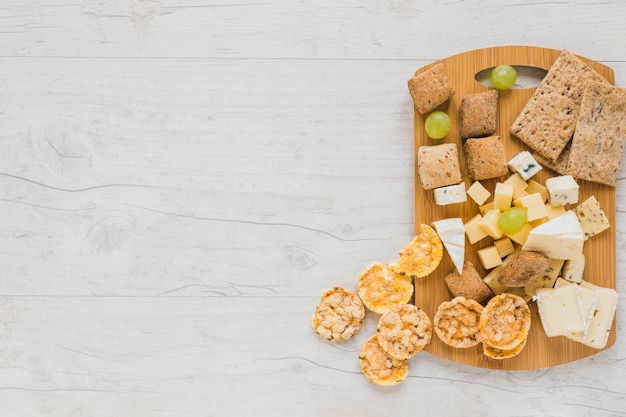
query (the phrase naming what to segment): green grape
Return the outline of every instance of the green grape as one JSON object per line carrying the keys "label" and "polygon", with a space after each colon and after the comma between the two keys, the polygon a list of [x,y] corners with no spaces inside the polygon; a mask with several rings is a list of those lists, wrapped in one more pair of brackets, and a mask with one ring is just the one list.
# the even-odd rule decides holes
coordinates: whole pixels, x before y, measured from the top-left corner
{"label": "green grape", "polygon": [[523,228],[527,221],[527,214],[526,210],[520,207],[510,207],[503,212],[500,216],[498,220],[498,226],[504,233],[514,234],[518,232]]}
{"label": "green grape", "polygon": [[492,84],[495,88],[500,90],[504,90],[508,89],[513,86],[516,80],[517,75],[515,69],[508,65],[499,65],[492,70],[490,74],[490,80]]}
{"label": "green grape", "polygon": [[445,137],[449,132],[451,127],[451,121],[449,117],[445,112],[441,111],[434,111],[427,116],[425,123],[425,129],[428,136],[433,139],[441,139]]}

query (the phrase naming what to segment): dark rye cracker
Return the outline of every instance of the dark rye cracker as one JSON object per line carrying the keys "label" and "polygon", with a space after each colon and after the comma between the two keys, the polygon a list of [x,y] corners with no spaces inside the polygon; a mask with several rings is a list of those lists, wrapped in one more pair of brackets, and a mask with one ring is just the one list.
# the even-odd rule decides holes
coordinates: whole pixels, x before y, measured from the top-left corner
{"label": "dark rye cracker", "polygon": [[587,64],[567,50],[563,50],[529,100],[511,127],[510,132],[539,154],[552,161],[556,161],[564,148],[572,138],[586,81],[591,80],[600,80],[609,83],[603,77]]}
{"label": "dark rye cracker", "polygon": [[622,154],[626,140],[626,89],[613,86],[605,82],[589,81],[585,88],[572,142],[567,168],[567,172],[576,178],[612,186],[616,184]]}

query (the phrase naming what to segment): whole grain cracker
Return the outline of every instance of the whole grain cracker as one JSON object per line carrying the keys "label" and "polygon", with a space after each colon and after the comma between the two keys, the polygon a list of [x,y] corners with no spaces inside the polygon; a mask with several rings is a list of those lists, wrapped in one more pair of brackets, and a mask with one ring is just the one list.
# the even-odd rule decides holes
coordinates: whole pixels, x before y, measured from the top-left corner
{"label": "whole grain cracker", "polygon": [[462,179],[459,162],[457,146],[455,143],[444,143],[444,144],[429,146],[419,146],[417,154],[417,166],[418,174],[422,187],[426,190],[460,183]]}
{"label": "whole grain cracker", "polygon": [[311,320],[311,324],[314,331],[324,338],[334,342],[340,342],[348,339],[358,333],[362,326],[365,314],[365,309],[361,300],[356,294],[342,287],[336,287],[326,291],[323,295],[320,303],[316,308],[315,312]]}
{"label": "whole grain cracker", "polygon": [[438,106],[442,104],[453,96],[455,92],[449,81],[444,62],[438,62],[425,70],[418,70],[408,82],[408,86],[410,94],[413,100],[415,109],[419,114],[423,115],[433,110]]}
{"label": "whole grain cracker", "polygon": [[378,341],[378,334],[373,334],[362,347],[359,353],[359,364],[364,375],[372,382],[377,385],[386,386],[396,385],[402,382],[408,374],[408,366],[405,360],[400,360],[392,358],[380,345]]}
{"label": "whole grain cracker", "polygon": [[504,143],[498,135],[481,138],[471,138],[466,140],[463,147],[466,158],[466,163],[470,176],[475,180],[484,180],[499,177],[508,173],[507,158]]}
{"label": "whole grain cracker", "polygon": [[482,341],[479,325],[480,316],[483,310],[483,306],[473,299],[467,299],[463,297],[456,297],[449,301],[445,301],[440,304],[434,317],[433,329],[441,341],[450,346],[458,348],[468,348],[478,344]]}
{"label": "whole grain cracker", "polygon": [[462,97],[459,113],[460,125],[460,135],[462,139],[470,138],[474,138],[492,135],[496,131],[497,123],[497,117],[498,99],[499,95],[498,90],[490,89],[486,91],[467,95]]}
{"label": "whole grain cracker", "polygon": [[405,304],[409,302],[413,294],[413,285],[411,277],[398,273],[390,265],[374,262],[360,275],[358,282],[358,293],[365,306],[370,310],[379,314],[383,314],[399,305]]}
{"label": "whole grain cracker", "polygon": [[480,319],[480,331],[483,342],[497,349],[505,350],[509,350],[520,344],[528,335],[531,323],[531,315],[529,306],[523,298],[517,295],[509,293],[503,293],[492,298],[487,304],[481,314]]}
{"label": "whole grain cracker", "polygon": [[435,270],[441,262],[443,255],[443,245],[440,238],[434,229],[430,226],[425,224],[420,224],[420,233],[408,244],[403,249],[400,253],[399,259],[394,263],[393,267],[396,272],[416,278],[426,277]]}
{"label": "whole grain cracker", "polygon": [[411,304],[405,304],[396,307],[384,314],[379,319],[377,329],[378,341],[380,345],[392,358],[400,360],[408,359],[424,348],[431,341],[432,333],[432,324],[430,319],[424,311],[416,306]]}
{"label": "whole grain cracker", "polygon": [[570,140],[561,153],[558,157],[556,161],[546,158],[538,153],[534,151],[532,154],[536,161],[545,167],[550,169],[555,172],[561,175],[568,175],[567,166],[568,164],[570,151],[572,142]]}

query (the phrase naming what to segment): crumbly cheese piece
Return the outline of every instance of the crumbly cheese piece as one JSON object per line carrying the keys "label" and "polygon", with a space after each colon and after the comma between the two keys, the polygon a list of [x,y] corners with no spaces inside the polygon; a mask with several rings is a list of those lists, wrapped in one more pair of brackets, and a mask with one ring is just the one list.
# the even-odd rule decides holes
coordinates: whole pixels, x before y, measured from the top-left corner
{"label": "crumbly cheese piece", "polygon": [[544,201],[542,199],[540,193],[533,193],[528,195],[519,197],[514,201],[514,205],[518,207],[522,207],[526,209],[527,213],[527,221],[530,222],[540,219],[548,217],[548,213],[545,207]]}
{"label": "crumbly cheese piece", "polygon": [[569,336],[570,339],[574,340],[596,349],[601,349],[605,347],[610,333],[615,313],[618,300],[618,294],[614,289],[601,287],[597,286],[584,280],[579,286],[589,288],[595,291],[597,296],[596,306],[586,334],[584,337]]}
{"label": "crumbly cheese piece", "polygon": [[586,200],[575,208],[574,211],[578,217],[584,233],[584,239],[586,240],[590,237],[595,235],[609,228],[610,226],[608,219],[606,216],[595,196],[591,196]]}
{"label": "crumbly cheese piece", "polygon": [[517,173],[514,173],[506,179],[503,183],[513,186],[513,193],[512,198],[515,199],[521,195],[528,187],[528,183]]}
{"label": "crumbly cheese piece", "polygon": [[502,237],[504,233],[498,226],[498,220],[501,214],[500,210],[496,209],[494,209],[487,211],[479,223],[479,227],[486,233],[494,239],[498,239]]}
{"label": "crumbly cheese piece", "polygon": [[531,230],[522,250],[536,251],[544,254],[551,258],[558,259],[571,259],[581,254],[584,241],[583,231],[576,215],[571,210],[556,218],[538,226]]}
{"label": "crumbly cheese piece", "polygon": [[537,162],[530,152],[526,151],[522,151],[512,158],[508,163],[509,168],[513,171],[517,172],[523,180],[528,180],[542,169],[541,165]]}
{"label": "crumbly cheese piece", "polygon": [[498,239],[493,242],[495,247],[496,247],[501,258],[503,258],[512,253],[516,250],[515,249],[511,240],[511,239],[507,237],[502,237],[504,238]]}
{"label": "crumbly cheese piece", "polygon": [[548,191],[549,199],[549,203],[553,206],[563,206],[567,204],[573,204],[578,202],[579,196],[579,186],[571,175],[565,175],[549,178],[546,181],[546,187]]}
{"label": "crumbly cheese piece", "polygon": [[496,183],[494,194],[494,208],[498,209],[501,211],[503,211],[510,207],[512,199],[514,189],[512,185],[508,184],[500,183]]}
{"label": "crumbly cheese piece", "polygon": [[467,196],[464,183],[458,183],[460,184],[451,185],[438,188],[434,189],[434,195],[435,201],[437,205],[446,205],[460,203],[467,201]]}
{"label": "crumbly cheese piece", "polygon": [[581,254],[571,259],[566,260],[563,267],[562,272],[562,277],[566,280],[570,282],[577,283],[581,283],[583,278],[583,274],[585,265],[585,257],[581,252]]}
{"label": "crumbly cheese piece", "polygon": [[449,218],[432,222],[442,242],[460,275],[462,272],[465,259],[465,228],[461,218]]}
{"label": "crumbly cheese piece", "polygon": [[496,247],[492,245],[488,247],[480,249],[477,252],[479,258],[482,264],[485,269],[491,269],[497,266],[502,264],[502,260],[500,256]]}
{"label": "crumbly cheese piece", "polygon": [[487,237],[487,233],[482,230],[479,225],[483,217],[479,214],[476,214],[474,217],[464,224],[465,232],[470,243],[473,244]]}
{"label": "crumbly cheese piece", "polygon": [[362,347],[359,353],[359,364],[364,375],[372,382],[377,385],[386,386],[396,385],[402,382],[408,374],[408,366],[406,360],[401,360],[393,359],[380,345],[378,341],[378,334],[373,334]]}
{"label": "crumbly cheese piece", "polygon": [[430,319],[424,311],[412,304],[405,304],[397,307],[382,315],[379,319],[377,329],[378,341],[380,345],[392,359],[403,360],[408,359],[424,348],[431,341],[432,333],[432,324]]}
{"label": "crumbly cheese piece", "polygon": [[466,192],[479,206],[483,204],[491,195],[491,194],[479,181],[475,181],[467,190]]}
{"label": "crumbly cheese piece", "polygon": [[537,289],[540,288],[552,288],[557,280],[564,264],[565,260],[555,259],[551,259],[549,266],[538,279],[524,287],[524,292],[530,296],[534,296]]}
{"label": "crumbly cheese piece", "polygon": [[535,299],[537,305],[543,328],[547,336],[551,337],[558,336],[567,336],[584,337],[585,329],[585,315],[580,297],[578,293],[578,285],[566,285],[556,288],[540,288],[536,290]]}

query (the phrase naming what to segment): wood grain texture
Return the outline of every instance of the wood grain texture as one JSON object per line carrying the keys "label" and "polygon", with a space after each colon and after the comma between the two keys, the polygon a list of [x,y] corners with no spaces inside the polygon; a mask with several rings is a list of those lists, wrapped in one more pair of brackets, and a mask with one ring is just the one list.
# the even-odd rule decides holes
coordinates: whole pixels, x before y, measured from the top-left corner
{"label": "wood grain texture", "polygon": [[[459,52],[495,45],[523,44],[568,49],[614,68],[616,85],[626,86],[626,45],[616,40],[626,37],[625,12],[620,2],[523,3],[515,0],[430,2],[386,1],[221,2],[198,0],[29,1],[5,0],[0,8],[0,262],[0,399],[3,417],[159,416],[321,415],[405,415],[419,410],[431,414],[626,416],[626,392],[617,382],[625,379],[626,346],[620,336],[611,348],[589,358],[548,369],[508,372],[461,365],[424,352],[410,361],[410,375],[402,385],[385,390],[372,385],[361,375],[356,358],[360,346],[375,329],[377,315],[368,315],[365,327],[353,340],[337,345],[324,342],[309,327],[310,317],[324,289],[336,285],[355,288],[358,275],[372,261],[390,262],[413,233],[413,111],[405,83],[416,69]],[[626,251],[626,167],[622,166],[616,192],[617,209],[615,227],[618,254]],[[624,257],[617,257],[618,335],[624,334]]]}

